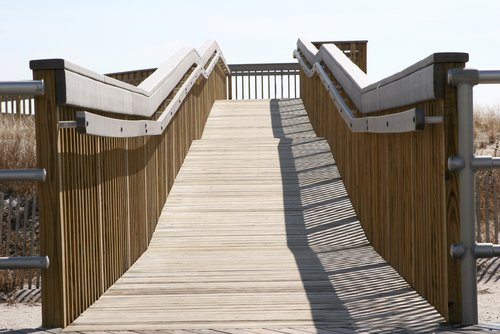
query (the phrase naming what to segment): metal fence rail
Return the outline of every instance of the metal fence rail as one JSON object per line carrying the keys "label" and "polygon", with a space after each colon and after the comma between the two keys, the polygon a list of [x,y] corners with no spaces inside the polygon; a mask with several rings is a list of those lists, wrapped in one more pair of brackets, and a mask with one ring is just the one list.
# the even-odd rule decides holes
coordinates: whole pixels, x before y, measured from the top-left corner
{"label": "metal fence rail", "polygon": [[[39,255],[39,229],[38,212],[36,196],[32,195],[22,196],[18,195],[12,196],[7,196],[3,193],[0,193],[0,213],[2,218],[0,221],[0,257],[9,257],[32,256]],[[36,269],[17,269],[13,270],[0,270],[0,289],[4,290],[40,288],[40,270]]]}
{"label": "metal fence rail", "polygon": [[231,74],[228,78],[228,98],[236,100],[239,99],[261,99],[284,98],[298,98],[300,94],[299,64],[295,63],[268,63],[264,64],[237,64],[229,65]]}

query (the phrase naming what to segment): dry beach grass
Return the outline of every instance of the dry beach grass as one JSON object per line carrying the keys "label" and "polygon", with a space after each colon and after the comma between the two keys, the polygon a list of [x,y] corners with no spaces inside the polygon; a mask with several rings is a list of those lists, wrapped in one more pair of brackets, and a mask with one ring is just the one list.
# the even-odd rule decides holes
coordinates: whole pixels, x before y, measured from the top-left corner
{"label": "dry beach grass", "polygon": [[[35,123],[33,116],[29,116],[6,114],[0,114],[0,169],[30,168],[34,168],[36,164]],[[15,182],[9,182],[7,183],[0,183],[0,191],[7,193],[11,192],[20,193],[26,193],[34,190],[34,184],[30,184]]]}

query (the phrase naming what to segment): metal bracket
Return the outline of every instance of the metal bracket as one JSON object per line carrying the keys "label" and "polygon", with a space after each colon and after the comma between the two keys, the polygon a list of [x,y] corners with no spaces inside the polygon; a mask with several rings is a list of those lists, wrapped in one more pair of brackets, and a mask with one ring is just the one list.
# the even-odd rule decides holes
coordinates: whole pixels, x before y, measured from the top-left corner
{"label": "metal bracket", "polygon": [[460,156],[450,156],[448,159],[447,163],[449,171],[454,172],[458,172],[462,170],[465,166],[465,159]]}
{"label": "metal bracket", "polygon": [[[475,243],[473,250],[473,254],[475,258],[485,258],[500,257],[500,245],[489,243]],[[455,259],[462,259],[465,255],[467,250],[465,246],[462,242],[458,242],[460,243],[455,243],[451,245],[450,250],[450,255]]]}
{"label": "metal bracket", "polygon": [[455,243],[451,245],[450,250],[450,254],[452,258],[457,259],[462,259],[464,256],[466,252],[466,248],[464,244],[460,242],[459,243]]}
{"label": "metal bracket", "polygon": [[456,86],[460,84],[468,84],[473,86],[479,84],[479,71],[475,69],[470,69],[454,68],[449,70],[448,69],[448,74],[447,79],[449,84]]}
{"label": "metal bracket", "polygon": [[416,108],[415,111],[415,130],[420,130],[420,131],[424,130],[425,125],[426,123],[426,119],[424,110],[421,108]]}
{"label": "metal bracket", "polygon": [[77,124],[77,122],[75,121],[59,121],[58,123],[58,127],[59,129],[72,128],[76,128]]}

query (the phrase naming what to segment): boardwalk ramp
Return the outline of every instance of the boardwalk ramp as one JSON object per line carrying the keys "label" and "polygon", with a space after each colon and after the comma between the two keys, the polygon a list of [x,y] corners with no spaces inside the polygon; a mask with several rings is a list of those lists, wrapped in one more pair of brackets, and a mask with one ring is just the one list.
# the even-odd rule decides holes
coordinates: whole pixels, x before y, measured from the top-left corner
{"label": "boardwalk ramp", "polygon": [[187,332],[248,334],[253,333],[286,333],[297,334],[360,331],[432,331],[439,327],[442,317],[422,298],[373,250],[365,236],[350,202],[326,140],[316,137],[300,100],[261,100],[257,101],[217,101],[212,110],[202,138],[193,143],[172,189],[149,247],[139,260],[96,302],[68,327],[67,331],[161,330],[173,333]]}

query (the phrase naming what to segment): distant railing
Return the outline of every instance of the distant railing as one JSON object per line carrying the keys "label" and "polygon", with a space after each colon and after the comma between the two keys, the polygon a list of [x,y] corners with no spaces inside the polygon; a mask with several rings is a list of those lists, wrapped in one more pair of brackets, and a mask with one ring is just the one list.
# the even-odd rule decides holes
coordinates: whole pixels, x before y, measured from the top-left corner
{"label": "distant railing", "polygon": [[[402,71],[378,82],[369,82],[364,72],[366,68],[366,47],[356,48],[354,42],[317,43],[319,50],[314,44],[300,39],[295,54],[301,65],[301,97],[317,135],[327,138],[352,203],[368,238],[376,250],[424,297],[440,312],[447,321],[462,322],[461,282],[460,263],[449,255],[449,246],[460,239],[458,177],[447,170],[447,158],[457,152],[456,140],[458,136],[456,94],[455,88],[447,84],[447,69],[464,67],[468,54],[456,53],[434,54]],[[340,48],[353,45],[347,50]]]}
{"label": "distant railing", "polygon": [[35,110],[34,105],[34,98],[27,96],[17,96],[19,97],[11,96],[0,96],[0,115],[25,115],[29,116],[34,115]]}
{"label": "distant railing", "polygon": [[264,64],[230,64],[229,66],[231,73],[228,79],[227,87],[228,93],[228,98],[233,100],[244,99],[259,99],[298,98],[300,93],[299,66],[297,63],[266,63]]}
{"label": "distant railing", "polygon": [[182,49],[156,70],[149,70],[101,75],[60,59],[31,61],[35,79],[43,79],[46,87],[45,97],[35,97],[38,165],[47,168],[47,180],[38,189],[40,213],[40,246],[42,254],[50,255],[51,263],[50,269],[42,274],[42,322],[44,327],[66,327],[109,288],[139,257],[147,249],[163,206],[192,141],[200,137],[214,100],[226,99],[226,79],[228,69],[221,51],[216,42],[208,42],[199,49]]}

